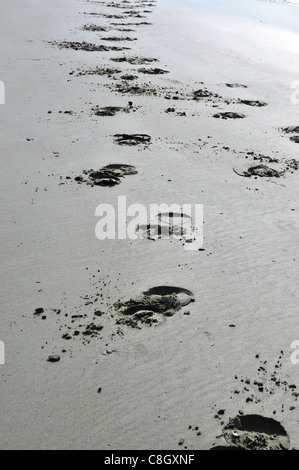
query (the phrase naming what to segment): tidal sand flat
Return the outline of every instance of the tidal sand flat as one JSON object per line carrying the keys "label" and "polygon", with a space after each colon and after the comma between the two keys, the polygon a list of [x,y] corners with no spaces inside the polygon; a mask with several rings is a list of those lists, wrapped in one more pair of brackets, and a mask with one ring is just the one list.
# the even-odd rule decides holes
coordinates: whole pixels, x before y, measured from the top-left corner
{"label": "tidal sand flat", "polygon": [[1,449],[204,450],[287,450],[299,448],[298,411],[298,277],[299,207],[298,106],[297,97],[299,32],[292,18],[299,14],[295,6],[252,0],[241,2],[146,0],[107,1],[41,0],[1,0],[0,58],[1,206],[1,308],[0,355]]}

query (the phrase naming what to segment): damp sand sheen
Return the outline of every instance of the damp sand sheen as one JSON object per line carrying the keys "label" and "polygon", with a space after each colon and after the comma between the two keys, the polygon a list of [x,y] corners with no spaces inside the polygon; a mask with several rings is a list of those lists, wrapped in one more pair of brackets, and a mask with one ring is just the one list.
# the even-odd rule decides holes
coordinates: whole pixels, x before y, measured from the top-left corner
{"label": "damp sand sheen", "polygon": [[[298,328],[298,150],[299,136],[298,107],[294,101],[299,36],[295,29],[285,27],[291,6],[262,2],[261,15],[279,8],[282,25],[212,6],[202,0],[197,4],[156,0],[86,2],[69,0],[28,2],[1,0],[0,58],[3,65],[0,77],[1,180],[1,269],[0,393],[5,406],[0,410],[1,421],[8,424],[0,437],[0,449],[124,449],[218,450],[289,450],[298,448],[298,367],[290,359]],[[127,205],[203,205],[203,243],[195,249],[185,249],[195,238],[194,218],[185,211],[161,210],[155,216],[132,225],[133,238],[96,238],[96,209],[101,203],[117,209],[118,197],[126,197]]]}

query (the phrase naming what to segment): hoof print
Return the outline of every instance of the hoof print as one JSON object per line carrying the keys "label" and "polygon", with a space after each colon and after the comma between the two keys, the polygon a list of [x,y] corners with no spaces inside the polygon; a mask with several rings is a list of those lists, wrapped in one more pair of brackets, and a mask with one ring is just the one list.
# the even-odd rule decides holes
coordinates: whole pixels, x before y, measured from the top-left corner
{"label": "hoof print", "polygon": [[125,81],[130,81],[134,80],[138,78],[136,75],[129,74],[125,74],[125,75],[120,76],[121,79]]}
{"label": "hoof print", "polygon": [[201,100],[205,98],[211,98],[215,96],[214,94],[205,88],[204,89],[200,89],[194,92],[193,93],[193,100],[197,101]]}
{"label": "hoof print", "polygon": [[138,68],[138,72],[145,74],[154,75],[160,75],[169,73],[168,71],[158,68],[140,68],[139,70]]}
{"label": "hoof print", "polygon": [[290,126],[286,128],[281,129],[284,130],[282,131],[288,134],[291,133],[295,133],[299,134],[299,126]]}
{"label": "hoof print", "polygon": [[175,238],[182,239],[185,232],[182,226],[174,226],[151,223],[146,225],[138,225],[135,231],[137,235],[141,238],[155,241],[159,239],[166,239]]}
{"label": "hoof print", "polygon": [[133,41],[137,40],[137,38],[123,37],[105,37],[107,38],[101,37],[103,38],[99,38],[103,41],[110,41],[114,42],[125,41]]}
{"label": "hoof print", "polygon": [[239,100],[239,103],[244,104],[248,106],[257,107],[262,107],[267,106],[267,103],[259,101],[247,100]]}
{"label": "hoof print", "polygon": [[220,112],[222,113],[217,113],[212,116],[215,118],[225,119],[242,119],[246,117],[244,114],[237,113],[233,112]]}
{"label": "hoof print", "polygon": [[118,63],[125,62],[126,62],[132,65],[145,65],[153,62],[157,62],[159,60],[154,58],[139,57],[133,56],[135,57],[125,57],[115,58],[111,58],[111,60]]}
{"label": "hoof print", "polygon": [[115,141],[118,145],[127,145],[131,146],[140,145],[149,145],[151,142],[151,138],[149,135],[145,134],[117,134],[113,136]]}
{"label": "hoof print", "polygon": [[85,24],[82,29],[85,31],[100,32],[104,32],[108,31],[108,28],[101,26],[100,26],[93,24]]}
{"label": "hoof print", "polygon": [[125,107],[115,107],[111,106],[100,108],[102,107],[97,106],[92,108],[92,111],[95,116],[103,117],[104,116],[115,116],[117,113],[122,112],[129,113],[133,108],[129,106]]}
{"label": "hoof print", "polygon": [[258,166],[250,167],[248,170],[241,173],[235,169],[234,168],[234,172],[240,176],[247,177],[255,176],[264,177],[277,177],[277,178],[281,176],[281,173],[274,169],[270,168],[265,165],[256,165]]}
{"label": "hoof print", "polygon": [[159,286],[145,291],[139,298],[130,300],[126,302],[118,302],[114,305],[120,315],[117,324],[126,325],[135,328],[140,328],[143,326],[152,326],[161,323],[165,317],[171,317],[182,308],[190,303],[195,301],[193,293],[189,290],[177,287]]}
{"label": "hoof print", "polygon": [[60,357],[59,355],[52,355],[48,357],[47,361],[51,363],[55,363],[59,362],[61,358]]}
{"label": "hoof print", "polygon": [[156,219],[147,224],[138,224],[135,231],[139,239],[146,239],[154,241],[162,239],[163,240],[178,240],[190,243],[197,241],[197,233],[195,229],[192,225],[192,217],[182,212],[166,212],[156,214]]}
{"label": "hoof print", "polygon": [[242,84],[234,83],[226,83],[225,85],[229,88],[247,88],[247,86]]}
{"label": "hoof print", "polygon": [[[283,128],[282,131],[287,134],[299,134],[299,126],[288,126],[290,127]],[[299,143],[299,135],[294,135],[290,137],[290,141],[291,141],[295,143]]]}
{"label": "hoof print", "polygon": [[245,450],[288,450],[290,446],[290,441],[289,437],[281,423],[271,418],[264,417],[260,415],[238,415],[238,416],[230,420],[223,430],[223,436],[229,445]]}
{"label": "hoof print", "polygon": [[105,166],[98,170],[91,170],[83,172],[87,175],[87,178],[81,175],[74,179],[79,183],[84,183],[94,186],[99,186],[112,187],[121,183],[121,178],[130,175],[134,175],[138,174],[138,173],[135,167],[131,165],[121,164],[110,164]]}

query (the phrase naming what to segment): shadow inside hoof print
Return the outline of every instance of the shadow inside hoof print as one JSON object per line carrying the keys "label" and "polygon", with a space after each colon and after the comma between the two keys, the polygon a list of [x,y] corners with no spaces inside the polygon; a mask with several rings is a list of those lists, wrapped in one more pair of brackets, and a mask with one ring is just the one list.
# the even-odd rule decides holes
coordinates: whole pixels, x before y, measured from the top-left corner
{"label": "shadow inside hoof print", "polygon": [[258,415],[238,415],[238,416],[230,420],[223,430],[223,436],[229,445],[245,450],[288,450],[290,446],[290,442],[289,437],[282,425],[276,420]]}

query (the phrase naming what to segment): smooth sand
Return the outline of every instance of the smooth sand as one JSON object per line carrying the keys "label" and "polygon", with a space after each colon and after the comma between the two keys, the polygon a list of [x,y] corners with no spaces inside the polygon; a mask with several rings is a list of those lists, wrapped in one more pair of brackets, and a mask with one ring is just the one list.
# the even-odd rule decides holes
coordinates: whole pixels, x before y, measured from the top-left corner
{"label": "smooth sand", "polygon": [[[86,12],[121,14],[122,10],[99,3],[67,0],[16,2],[0,1],[0,43],[1,77],[6,86],[6,104],[0,106],[1,156],[1,339],[6,345],[6,366],[0,366],[1,425],[0,448],[5,449],[206,449],[225,443],[219,436],[224,424],[240,411],[274,417],[283,424],[295,448],[299,440],[297,404],[291,385],[298,385],[299,366],[290,362],[290,343],[298,338],[298,173],[287,172],[282,178],[241,178],[232,171],[234,167],[245,169],[258,163],[248,151],[280,159],[269,167],[285,169],[285,160],[296,159],[299,147],[278,129],[298,123],[298,107],[291,103],[291,83],[297,79],[299,35],[255,21],[177,2],[158,2],[141,18],[112,19],[82,14]],[[186,251],[181,242],[138,240],[98,240],[95,236],[95,209],[99,203],[117,204],[118,195],[125,195],[129,203],[204,204],[204,251]],[[177,286],[192,290],[196,301],[157,326],[117,330],[113,302],[130,300],[149,288],[160,285]],[[133,74],[140,67],[110,61],[111,57],[136,56],[159,58],[151,66],[168,70],[170,74],[149,76],[137,72],[139,83],[148,83],[159,88],[161,96],[135,96],[117,93],[111,88],[122,80],[101,76],[76,76],[77,68],[116,67]],[[128,176],[114,188],[92,187],[75,183],[74,177],[91,168],[97,169],[112,162],[135,165],[139,175]],[[228,104],[214,97],[211,101],[168,100],[163,97],[169,90],[191,96],[193,91],[204,88],[225,98],[259,100],[269,104],[265,107],[250,107],[238,103]],[[64,40],[130,47],[130,51],[89,52],[55,48],[47,42]],[[112,135],[119,133],[146,133],[153,138],[148,149],[115,145]],[[144,22],[153,24],[131,27],[135,32],[92,32],[80,30],[84,24],[110,25],[114,22]],[[137,111],[108,117],[96,117],[90,112],[93,106],[126,106],[131,100]],[[91,321],[104,325],[102,332],[87,343],[80,332]],[[229,111],[245,113],[245,119],[213,119],[214,113]],[[100,41],[99,36],[135,36],[137,41],[117,43]],[[46,361],[53,353],[62,356],[56,365]],[[43,307],[46,319],[33,315],[37,307]],[[227,88],[224,83],[245,84],[248,88]],[[97,308],[105,313],[101,318],[92,319]],[[87,315],[82,319],[72,322],[71,315]],[[264,382],[263,392],[253,381]],[[72,340],[61,339],[69,331]],[[219,410],[225,410],[225,414],[215,418]],[[171,106],[176,112],[164,113]],[[71,110],[74,114],[58,113]]]}

